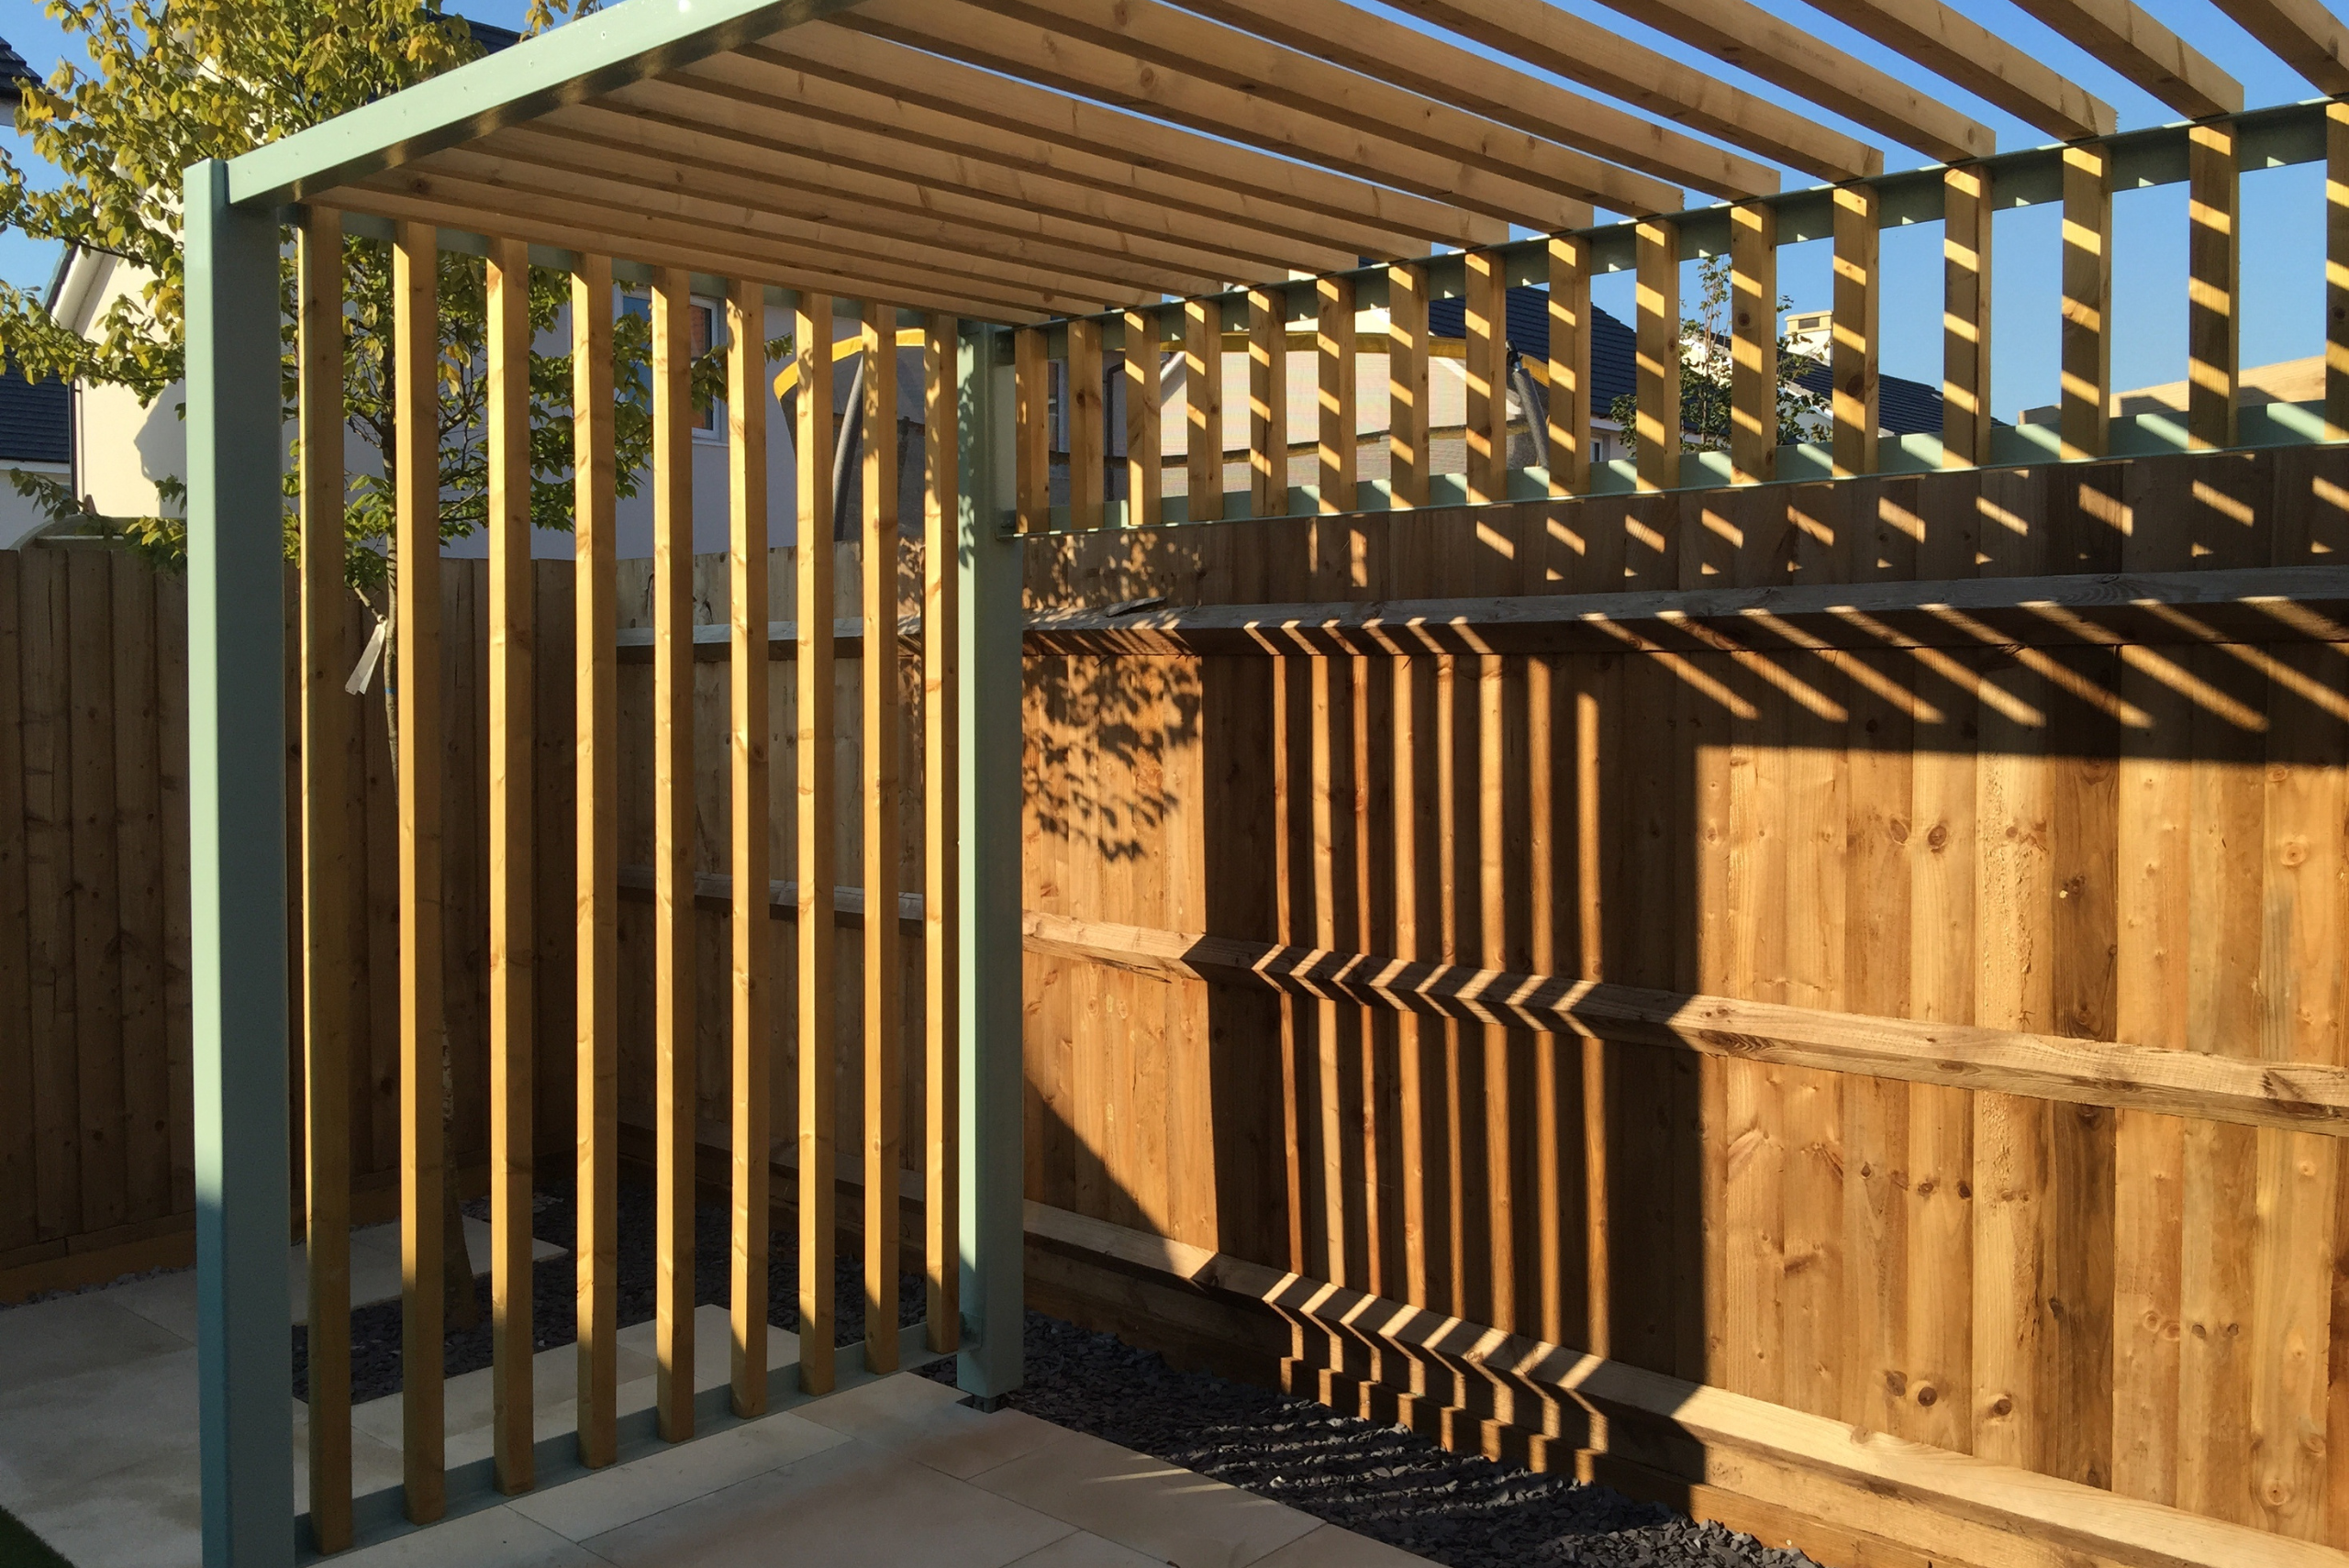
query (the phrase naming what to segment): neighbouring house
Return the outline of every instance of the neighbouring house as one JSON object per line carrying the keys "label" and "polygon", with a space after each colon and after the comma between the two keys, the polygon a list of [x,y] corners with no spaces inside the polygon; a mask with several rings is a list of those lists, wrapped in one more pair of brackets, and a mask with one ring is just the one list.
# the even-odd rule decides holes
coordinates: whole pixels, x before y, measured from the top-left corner
{"label": "neighbouring house", "polygon": [[38,499],[19,493],[13,480],[17,474],[33,475],[66,486],[66,494],[72,494],[72,398],[68,386],[52,377],[31,383],[12,368],[0,367],[0,549],[14,549],[52,519]]}

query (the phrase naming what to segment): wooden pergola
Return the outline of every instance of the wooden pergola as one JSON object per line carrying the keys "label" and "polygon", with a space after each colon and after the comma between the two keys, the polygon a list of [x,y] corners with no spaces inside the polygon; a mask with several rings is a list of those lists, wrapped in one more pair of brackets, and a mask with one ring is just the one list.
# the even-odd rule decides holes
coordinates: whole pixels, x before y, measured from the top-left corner
{"label": "wooden pergola", "polygon": [[[2114,141],[2115,110],[2042,61],[1939,0],[1820,0],[1823,9],[2065,145],[2000,153],[1989,127],[1742,0],[1613,0],[1626,14],[1943,166],[1889,175],[1878,143],[1845,133],[1538,0],[1401,0],[1430,31],[1329,0],[634,0],[186,179],[195,1049],[206,1562],[275,1568],[295,1555],[283,1267],[288,1176],[278,259],[286,224],[302,240],[306,584],[331,594],[340,568],[340,238],[394,243],[405,362],[434,354],[436,250],[485,255],[492,268],[492,687],[528,654],[527,267],[572,273],[577,384],[582,860],[582,1463],[609,1462],[609,947],[618,854],[594,826],[615,784],[585,784],[596,728],[611,724],[611,284],[649,283],[655,301],[656,699],[666,715],[690,671],[690,506],[678,332],[692,293],[721,295],[753,350],[765,308],[792,310],[804,363],[798,404],[803,843],[827,838],[829,375],[809,373],[845,314],[872,345],[924,335],[931,416],[926,677],[952,723],[932,726],[930,1066],[961,1097],[933,1100],[930,1351],[960,1350],[962,1385],[983,1398],[1019,1383],[1021,1310],[1020,542],[1053,510],[1043,441],[1043,355],[1097,386],[1100,354],[1144,339],[1186,343],[1201,388],[1234,325],[1259,349],[1248,516],[1293,510],[1277,347],[1299,317],[1319,318],[1327,352],[1321,510],[1353,511],[1353,315],[1384,302],[1395,322],[1397,474],[1386,503],[1425,506],[1426,304],[1431,291],[1469,295],[1470,502],[1508,499],[1499,320],[1508,283],[1548,284],[1550,450],[1542,495],[1588,484],[1588,284],[1591,272],[1636,268],[1643,425],[1676,428],[1679,262],[1697,250],[1731,257],[1738,310],[1730,478],[1773,478],[1776,247],[1809,232],[1836,248],[1835,473],[1876,471],[1876,246],[1879,227],[1929,205],[1948,228],[1943,453],[1952,465],[1987,461],[1989,214],[2001,179],[2065,213],[2064,456],[2103,452],[2115,169],[2139,163],[2193,190],[2190,426],[2199,445],[2233,445],[2238,172],[2245,137],[2304,135],[2243,112],[2242,88],[2129,0],[2021,0],[2025,9],[2194,124]],[[413,964],[403,984],[412,1426],[437,1420],[438,983]],[[734,766],[764,769],[740,705],[762,711],[768,628],[739,606],[764,602],[766,366],[737,352],[731,401],[738,694]],[[405,376],[400,519],[402,668],[437,657],[429,375]],[[2221,0],[2222,8],[2325,94],[2349,93],[2349,34],[2315,0]],[[413,756],[401,773],[403,929],[407,951],[431,951],[438,799]],[[527,1273],[530,1143],[493,1095],[495,1261]],[[690,1099],[662,1078],[663,1252],[691,1251]],[[806,856],[797,894],[804,1028],[829,1031],[807,975],[830,965],[829,851]],[[693,904],[691,787],[664,771],[656,891],[664,922]],[[829,1133],[801,1129],[803,1277],[829,1278]],[[736,1248],[763,1280],[763,1112],[737,1121]],[[733,1419],[766,1409],[763,1300],[738,1286]],[[493,933],[493,1059],[529,1035],[502,926]],[[438,1444],[412,1441],[404,1510],[426,1523],[450,1505]],[[831,1385],[829,1309],[805,1301],[800,1387]],[[528,1381],[518,1425],[501,1423],[495,1484],[531,1485]],[[1218,516],[1221,455],[1194,439],[1187,518]],[[765,853],[737,846],[738,924],[767,917]],[[1077,527],[1101,521],[1099,430],[1067,499]],[[763,982],[737,941],[736,1026],[762,1038]],[[2332,284],[2332,394],[2349,411],[2349,312]],[[340,1496],[312,1525],[324,1550],[351,1540],[346,1443]],[[429,681],[401,693],[403,748],[434,729]],[[314,1270],[339,1218],[312,1152]],[[660,1434],[696,1429],[691,1379],[663,1394]],[[496,861],[502,919],[528,906],[528,867]],[[1642,447],[1644,489],[1682,483],[1662,440]],[[501,1379],[529,1358],[528,1314],[499,1343]],[[1138,457],[1128,521],[1163,514]],[[1134,406],[1155,408],[1156,371],[1130,354]],[[2349,158],[2349,124],[2324,119],[2325,156]],[[312,901],[335,895],[314,856],[299,875]],[[665,1376],[678,1298],[662,1295]]]}

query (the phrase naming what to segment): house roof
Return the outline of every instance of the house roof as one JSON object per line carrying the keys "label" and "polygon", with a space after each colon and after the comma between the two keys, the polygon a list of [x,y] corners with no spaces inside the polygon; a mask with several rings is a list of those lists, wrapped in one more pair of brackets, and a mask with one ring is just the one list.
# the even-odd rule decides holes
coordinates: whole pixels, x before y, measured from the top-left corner
{"label": "house roof", "polygon": [[0,463],[27,462],[64,464],[70,462],[70,393],[65,384],[52,377],[29,384],[20,373],[11,368],[0,370]]}
{"label": "house roof", "polygon": [[27,62],[4,39],[0,39],[0,102],[13,102],[20,96],[24,84],[37,82],[39,78]]}
{"label": "house roof", "polygon": [[[1602,309],[1593,309],[1591,353],[1592,410],[1602,417],[1617,397],[1634,393],[1636,339],[1633,328]],[[1900,377],[1879,375],[1879,427],[1895,435],[1940,433],[1943,401],[1940,388]],[[1508,342],[1525,357],[1546,359],[1549,351],[1548,293],[1538,286],[1521,285],[1508,289],[1506,312]],[[1429,303],[1430,333],[1437,339],[1464,339],[1464,298],[1435,298]],[[1831,394],[1832,383],[1828,367],[1815,364],[1797,379],[1804,389],[1824,396]]]}

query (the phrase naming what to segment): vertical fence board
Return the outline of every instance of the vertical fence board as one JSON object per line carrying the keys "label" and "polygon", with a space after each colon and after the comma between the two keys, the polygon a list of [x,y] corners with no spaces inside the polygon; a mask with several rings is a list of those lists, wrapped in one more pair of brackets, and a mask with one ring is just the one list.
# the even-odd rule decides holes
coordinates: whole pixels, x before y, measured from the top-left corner
{"label": "vertical fence board", "polygon": [[[869,371],[865,389],[862,593],[864,652],[859,673],[861,688],[863,928],[863,1106],[865,1365],[877,1373],[897,1369],[899,1194],[903,1100],[901,963],[897,901],[901,853],[899,740],[901,686],[898,621],[899,505],[896,410],[898,406],[894,306],[868,301],[863,322]],[[1102,368],[1096,328],[1087,381],[1080,381],[1073,352],[1072,384],[1093,389],[1089,413],[1083,397],[1074,398],[1072,417],[1085,413],[1096,433],[1090,450],[1094,508],[1082,526],[1101,526],[1099,488],[1106,461],[1100,450]]]}
{"label": "vertical fence board", "polygon": [[33,1245],[40,1235],[35,1061],[38,1046],[31,1031],[29,965],[33,910],[28,899],[25,799],[27,783],[23,738],[22,551],[0,552],[0,1248],[16,1249]]}
{"label": "vertical fence board", "polygon": [[[835,597],[830,484],[833,439],[829,361],[833,310],[829,296],[802,292],[795,327],[800,361],[797,453],[796,621],[801,630],[796,668],[797,975],[799,1377],[804,1392],[827,1393],[833,1385],[834,1141],[836,1094],[833,892],[837,862],[834,648],[830,627]],[[1021,475],[1023,529],[1048,527],[1049,514],[1035,508],[1029,486],[1043,470],[1042,336],[1025,328],[1019,335],[1020,452],[1035,465]]]}

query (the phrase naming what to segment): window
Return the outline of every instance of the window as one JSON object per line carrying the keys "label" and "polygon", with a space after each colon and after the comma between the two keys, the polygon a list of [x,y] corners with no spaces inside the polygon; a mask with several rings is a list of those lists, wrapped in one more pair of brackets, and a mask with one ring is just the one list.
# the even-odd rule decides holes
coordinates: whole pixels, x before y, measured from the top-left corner
{"label": "window", "polygon": [[[722,306],[720,302],[696,297],[691,301],[688,313],[690,352],[697,360],[723,340],[719,338]],[[691,423],[697,441],[723,442],[727,438],[727,417],[723,398],[713,398],[709,406],[695,409]],[[651,312],[650,295],[630,287],[622,294],[621,307],[624,312],[650,321]]]}

